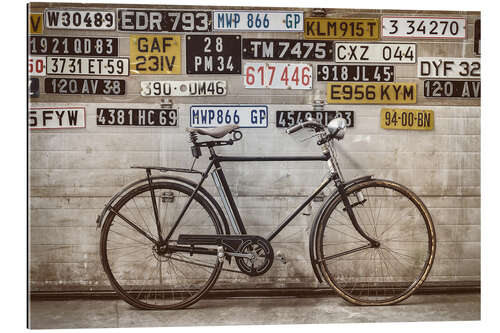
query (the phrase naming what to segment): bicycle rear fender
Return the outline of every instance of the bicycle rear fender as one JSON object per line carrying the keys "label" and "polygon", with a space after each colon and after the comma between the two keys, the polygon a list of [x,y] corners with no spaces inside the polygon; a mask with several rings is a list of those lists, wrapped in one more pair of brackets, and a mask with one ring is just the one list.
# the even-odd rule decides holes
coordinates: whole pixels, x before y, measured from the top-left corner
{"label": "bicycle rear fender", "polygon": [[[97,217],[96,223],[98,228],[100,228],[104,219],[107,214],[109,207],[120,197],[126,192],[134,187],[139,185],[142,183],[148,183],[148,178],[144,178],[139,180],[132,182],[126,185],[108,201],[102,211]],[[205,189],[202,187],[200,187],[198,192],[206,199],[207,199],[216,211],[224,227],[225,234],[229,235],[230,231],[228,222],[220,206],[213,196]],[[152,181],[161,180],[168,180],[177,182],[186,185],[194,190],[198,184],[191,180],[183,177],[173,176],[154,176],[150,178]]]}
{"label": "bicycle rear fender", "polygon": [[[313,270],[316,277],[321,284],[323,281],[321,275],[319,271],[316,257],[316,253],[314,245],[314,241],[316,234],[318,228],[319,222],[323,216],[325,210],[328,205],[339,195],[336,189],[328,198],[321,207],[314,219],[310,234],[309,246],[310,258]],[[373,179],[372,175],[357,178],[344,183],[346,190],[350,187],[365,181]]]}

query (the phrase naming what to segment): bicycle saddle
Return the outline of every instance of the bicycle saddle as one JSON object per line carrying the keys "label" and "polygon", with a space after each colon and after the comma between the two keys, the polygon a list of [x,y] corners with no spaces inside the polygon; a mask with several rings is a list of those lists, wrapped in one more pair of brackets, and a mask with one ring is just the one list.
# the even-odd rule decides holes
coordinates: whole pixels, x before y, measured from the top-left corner
{"label": "bicycle saddle", "polygon": [[237,125],[224,125],[226,126],[221,126],[213,128],[208,129],[200,128],[190,128],[186,129],[191,133],[196,133],[202,135],[206,135],[210,136],[214,138],[221,138],[228,134],[229,133],[239,128],[239,126]]}

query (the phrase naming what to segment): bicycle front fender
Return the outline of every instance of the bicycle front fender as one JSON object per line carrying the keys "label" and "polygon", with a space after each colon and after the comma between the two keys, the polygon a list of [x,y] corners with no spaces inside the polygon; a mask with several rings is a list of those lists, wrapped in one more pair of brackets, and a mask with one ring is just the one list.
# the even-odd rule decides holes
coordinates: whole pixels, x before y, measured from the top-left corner
{"label": "bicycle front fender", "polygon": [[[309,244],[309,250],[311,263],[315,276],[321,284],[323,281],[321,275],[319,271],[317,259],[316,252],[314,244],[319,223],[324,214],[326,207],[339,195],[336,189],[327,199],[321,207],[315,217],[311,228]],[[344,183],[346,190],[350,187],[365,181],[373,179],[373,175],[370,175],[357,178]]]}
{"label": "bicycle front fender", "polygon": [[[98,228],[100,228],[104,219],[107,214],[109,209],[118,198],[122,196],[128,191],[135,187],[148,182],[148,178],[144,178],[139,180],[134,181],[126,185],[109,200],[106,204],[101,212],[97,217],[96,223]],[[199,192],[204,198],[208,200],[213,207],[217,212],[224,227],[225,234],[229,235],[230,233],[229,225],[225,215],[224,214],[221,207],[211,194],[204,188],[200,186]],[[188,186],[194,190],[198,184],[191,180],[183,177],[171,176],[154,176],[150,178],[152,181],[161,180],[168,180],[177,182]]]}

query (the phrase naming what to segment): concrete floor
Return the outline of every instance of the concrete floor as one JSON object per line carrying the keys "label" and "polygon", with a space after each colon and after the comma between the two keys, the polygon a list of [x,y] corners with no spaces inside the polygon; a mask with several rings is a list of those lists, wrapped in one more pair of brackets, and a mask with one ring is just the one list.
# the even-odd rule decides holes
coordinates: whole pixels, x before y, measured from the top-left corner
{"label": "concrete floor", "polygon": [[188,309],[172,311],[144,311],[133,308],[121,300],[82,300],[60,301],[31,301],[31,328],[43,329],[60,328],[146,327],[171,326],[203,326],[245,324],[286,324],[384,322],[429,321],[457,321],[480,320],[480,294],[435,295],[414,295],[399,305],[387,307],[361,307],[348,304],[339,297],[321,298],[298,298],[284,297],[262,298],[236,298],[203,300]]}

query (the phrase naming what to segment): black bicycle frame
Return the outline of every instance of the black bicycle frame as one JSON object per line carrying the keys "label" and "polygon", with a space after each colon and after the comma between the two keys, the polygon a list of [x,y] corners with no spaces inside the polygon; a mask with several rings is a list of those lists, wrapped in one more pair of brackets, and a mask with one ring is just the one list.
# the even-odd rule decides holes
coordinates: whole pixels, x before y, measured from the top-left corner
{"label": "black bicycle frame", "polygon": [[[166,242],[172,235],[188,208],[194,197],[207,177],[213,167],[215,168],[214,173],[218,176],[213,179],[221,193],[221,199],[226,209],[226,212],[235,232],[241,234],[246,234],[246,230],[222,169],[221,162],[261,162],[284,161],[327,161],[330,157],[329,153],[319,156],[227,156],[221,156],[217,155],[212,147],[209,147],[210,153],[210,162],[202,176],[200,181],[183,208],[169,233],[165,238]],[[330,174],[311,195],[290,214],[285,218],[281,224],[266,237],[269,242],[276,237],[311,201],[334,179],[334,175]]]}

